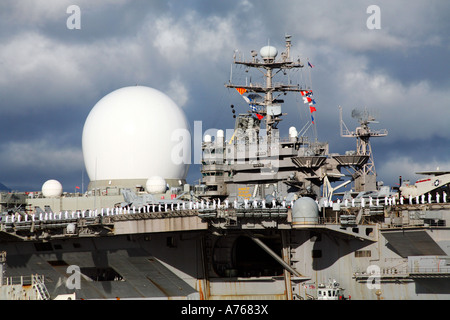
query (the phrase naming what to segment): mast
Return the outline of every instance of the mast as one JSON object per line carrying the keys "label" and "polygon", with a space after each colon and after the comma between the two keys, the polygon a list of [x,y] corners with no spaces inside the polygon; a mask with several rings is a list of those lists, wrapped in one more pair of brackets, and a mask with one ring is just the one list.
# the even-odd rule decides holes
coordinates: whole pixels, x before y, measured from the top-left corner
{"label": "mast", "polygon": [[272,130],[276,128],[281,119],[282,114],[281,107],[282,100],[278,100],[274,97],[276,93],[282,94],[288,92],[299,92],[303,90],[297,83],[296,85],[273,83],[273,77],[280,72],[284,72],[289,69],[300,68],[304,66],[299,59],[295,62],[290,58],[291,36],[286,34],[285,39],[285,51],[281,53],[281,59],[276,60],[278,53],[276,48],[269,45],[262,47],[259,53],[262,60],[257,58],[258,54],[255,50],[251,50],[252,60],[248,61],[237,60],[235,54],[233,63],[237,65],[243,65],[251,68],[255,68],[262,72],[265,81],[265,85],[251,82],[249,84],[241,85],[231,83],[231,78],[229,83],[225,85],[228,88],[235,88],[241,90],[241,92],[261,93],[265,96],[259,101],[251,102],[259,107],[258,113],[263,116],[268,136],[270,136]]}
{"label": "mast", "polygon": [[[334,162],[327,163],[328,143],[312,142],[304,134],[314,120],[312,113],[317,110],[311,105],[315,104],[311,87],[299,82],[291,83],[288,75],[304,67],[300,59],[292,59],[290,54],[291,44],[291,36],[286,34],[284,51],[279,54],[277,48],[267,45],[257,51],[252,49],[250,59],[244,60],[238,50],[234,51],[232,69],[236,66],[248,72],[257,73],[257,77],[247,77],[240,83],[234,83],[232,76],[224,87],[236,89],[251,110],[235,115],[234,105],[231,105],[233,116],[236,120],[233,134],[226,144],[219,144],[206,135],[202,147],[202,181],[205,185],[205,192],[202,197],[212,199],[229,197],[239,199],[262,198],[270,197],[283,202],[285,195],[296,193],[315,197],[319,194],[324,172],[330,175],[332,181],[341,176]],[[286,113],[282,113],[283,96],[291,92],[301,93],[303,104],[308,104],[312,120],[298,133],[294,126],[289,127],[289,138],[280,138],[278,124]]]}
{"label": "mast", "polygon": [[375,131],[370,129],[369,123],[377,123],[374,116],[366,109],[362,110],[354,109],[352,112],[352,117],[359,120],[360,126],[355,129],[355,131],[349,131],[342,119],[342,109],[340,106],[340,121],[341,137],[351,137],[356,138],[357,142],[356,149],[356,154],[359,155],[368,156],[368,161],[362,167],[360,171],[361,175],[356,180],[356,185],[355,187],[356,191],[369,191],[376,190],[376,171],[370,142],[370,138],[375,137],[382,137],[387,136],[388,131],[385,129]]}

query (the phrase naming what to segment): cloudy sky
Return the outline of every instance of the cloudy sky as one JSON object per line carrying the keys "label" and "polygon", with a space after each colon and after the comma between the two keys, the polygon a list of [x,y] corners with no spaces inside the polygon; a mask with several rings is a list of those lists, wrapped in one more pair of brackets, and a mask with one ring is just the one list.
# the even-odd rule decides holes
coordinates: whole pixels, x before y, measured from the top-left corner
{"label": "cloudy sky", "polygon": [[[315,117],[319,140],[330,142],[330,152],[342,153],[355,147],[355,140],[339,136],[339,106],[343,107],[344,122],[351,130],[359,123],[351,117],[351,109],[365,107],[375,114],[379,123],[372,126],[373,130],[388,129],[388,137],[374,139],[372,145],[378,177],[387,184],[396,184],[399,175],[413,180],[419,177],[413,173],[423,170],[450,170],[450,4],[447,0],[383,1],[370,0],[320,1],[283,0],[279,1],[159,0],[148,1],[116,0],[1,0],[0,8],[0,182],[15,190],[39,190],[46,179],[56,179],[62,182],[65,191],[72,191],[83,182],[87,186],[88,178],[84,172],[81,138],[84,122],[91,109],[103,96],[121,87],[138,84],[153,87],[166,93],[184,110],[192,129],[195,121],[203,121],[202,128],[232,128],[234,123],[229,105],[234,103],[241,112],[247,109],[237,92],[223,87],[229,78],[231,61],[236,48],[248,58],[251,50],[258,50],[269,42],[283,51],[285,33],[292,35],[292,56],[311,61],[315,68],[301,72],[311,82],[317,103]],[[302,101],[295,97],[284,109],[289,115],[280,126],[283,135],[287,135],[290,124],[300,128],[307,119]],[[71,4],[80,7],[80,29],[69,29],[66,22],[72,15],[66,10]],[[366,13],[370,4],[380,7],[380,29],[369,29],[367,23],[373,13]],[[200,177],[198,166],[192,165],[187,179],[191,182]]]}

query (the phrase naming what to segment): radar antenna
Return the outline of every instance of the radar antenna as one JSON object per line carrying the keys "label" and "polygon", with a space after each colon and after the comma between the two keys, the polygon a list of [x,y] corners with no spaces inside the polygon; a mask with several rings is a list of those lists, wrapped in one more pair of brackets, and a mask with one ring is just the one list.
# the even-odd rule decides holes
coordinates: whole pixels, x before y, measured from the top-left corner
{"label": "radar antenna", "polygon": [[356,154],[359,155],[368,156],[368,161],[364,164],[359,172],[361,175],[355,179],[355,191],[365,191],[376,190],[376,173],[370,141],[370,137],[382,137],[387,136],[388,131],[385,129],[374,131],[369,128],[368,123],[378,123],[374,114],[365,108],[363,110],[357,109],[352,110],[351,116],[358,120],[361,125],[353,131],[349,131],[342,119],[342,109],[340,106],[340,121],[341,137],[351,137],[356,138],[357,142]]}
{"label": "radar antenna", "polygon": [[264,84],[253,83],[242,85],[238,85],[231,83],[231,76],[229,84],[224,85],[228,88],[233,88],[238,89],[239,93],[249,92],[250,93],[263,94],[258,101],[252,101],[254,107],[258,109],[258,113],[264,117],[264,122],[266,123],[267,135],[270,135],[272,129],[276,129],[278,124],[282,120],[281,116],[286,115],[281,112],[281,105],[284,101],[276,98],[287,92],[301,92],[303,89],[298,85],[274,83],[273,78],[277,73],[292,69],[303,68],[303,64],[299,60],[293,61],[290,56],[291,40],[291,35],[285,35],[285,51],[281,53],[281,59],[277,61],[276,57],[278,53],[276,48],[270,45],[263,47],[260,51],[261,60],[258,59],[258,52],[254,50],[251,51],[252,61],[247,61],[239,60],[235,53],[234,64],[257,69],[262,73],[265,80]]}

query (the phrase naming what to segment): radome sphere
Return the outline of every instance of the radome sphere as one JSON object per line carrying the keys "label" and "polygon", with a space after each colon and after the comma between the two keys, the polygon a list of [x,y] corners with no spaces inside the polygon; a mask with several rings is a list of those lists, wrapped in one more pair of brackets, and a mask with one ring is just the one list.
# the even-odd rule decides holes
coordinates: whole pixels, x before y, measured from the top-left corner
{"label": "radome sphere", "polygon": [[165,192],[167,187],[166,181],[161,177],[159,176],[154,176],[150,178],[149,178],[146,183],[146,189],[148,193],[153,194],[160,194]]}
{"label": "radome sphere", "polygon": [[278,52],[276,48],[272,46],[265,46],[260,49],[260,54],[263,59],[273,59],[277,56]]}
{"label": "radome sphere", "polygon": [[116,90],[106,95],[92,108],[85,122],[82,137],[82,147],[86,171],[91,181],[131,179],[147,179],[154,176],[160,176],[164,179],[186,179],[190,158],[190,135],[188,122],[182,109],[176,105],[174,101],[162,92],[155,89],[143,86],[131,86]]}
{"label": "radome sphere", "polygon": [[49,180],[47,180],[42,186],[41,190],[44,197],[49,198],[56,198],[61,196],[63,191],[63,188],[60,182],[56,180],[52,179]]}
{"label": "radome sphere", "polygon": [[319,208],[316,202],[312,198],[306,197],[298,198],[294,203],[292,210],[292,220],[294,224],[302,224],[317,223],[319,219]]}

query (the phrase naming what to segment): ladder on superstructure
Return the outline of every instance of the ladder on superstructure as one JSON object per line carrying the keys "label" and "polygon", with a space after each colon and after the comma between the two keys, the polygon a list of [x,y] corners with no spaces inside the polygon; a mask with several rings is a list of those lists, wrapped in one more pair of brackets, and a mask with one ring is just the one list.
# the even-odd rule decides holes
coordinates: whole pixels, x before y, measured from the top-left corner
{"label": "ladder on superstructure", "polygon": [[42,300],[50,300],[50,295],[44,283],[44,277],[36,274],[37,275],[32,275],[32,286],[35,291],[36,292],[39,299]]}

